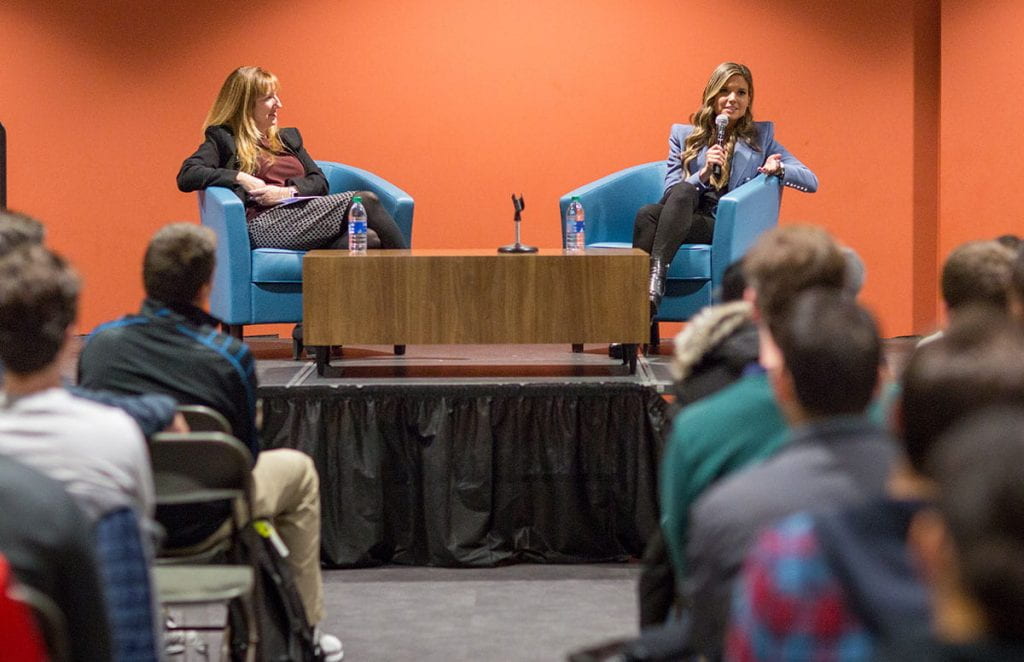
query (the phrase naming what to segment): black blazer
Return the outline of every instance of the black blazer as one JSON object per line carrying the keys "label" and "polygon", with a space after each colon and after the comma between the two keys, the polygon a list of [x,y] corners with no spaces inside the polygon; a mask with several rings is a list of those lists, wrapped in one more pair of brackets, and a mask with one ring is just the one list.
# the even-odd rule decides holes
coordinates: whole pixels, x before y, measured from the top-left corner
{"label": "black blazer", "polygon": [[[235,178],[239,169],[235,140],[231,129],[226,125],[213,125],[205,130],[206,139],[191,156],[184,160],[177,177],[178,188],[183,192],[202,190],[211,186],[219,186],[230,188],[248,206],[256,204],[248,198],[243,187],[236,182]],[[286,183],[297,188],[299,195],[328,195],[328,183],[323,173],[303,147],[301,135],[297,128],[281,128],[278,134],[286,150],[299,159],[306,171],[303,177],[289,178]]]}

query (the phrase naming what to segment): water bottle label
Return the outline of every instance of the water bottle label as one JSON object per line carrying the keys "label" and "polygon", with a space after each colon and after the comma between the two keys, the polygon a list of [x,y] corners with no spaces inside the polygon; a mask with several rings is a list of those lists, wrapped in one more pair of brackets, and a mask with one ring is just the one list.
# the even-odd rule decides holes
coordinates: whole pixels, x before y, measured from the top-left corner
{"label": "water bottle label", "polygon": [[366,221],[350,221],[349,226],[349,234],[367,234],[367,225]]}
{"label": "water bottle label", "polygon": [[576,233],[583,233],[585,230],[585,221],[576,221],[573,225],[573,231]]}

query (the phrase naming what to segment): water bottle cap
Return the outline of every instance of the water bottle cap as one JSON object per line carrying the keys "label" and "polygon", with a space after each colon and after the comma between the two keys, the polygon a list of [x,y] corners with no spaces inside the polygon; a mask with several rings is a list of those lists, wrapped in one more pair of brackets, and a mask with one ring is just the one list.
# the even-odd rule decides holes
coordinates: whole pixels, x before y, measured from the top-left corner
{"label": "water bottle cap", "polygon": [[353,199],[353,203],[361,203],[362,201],[362,197],[360,196],[355,196]]}
{"label": "water bottle cap", "polygon": [[572,196],[571,200],[574,201],[578,202],[579,200],[579,196]]}

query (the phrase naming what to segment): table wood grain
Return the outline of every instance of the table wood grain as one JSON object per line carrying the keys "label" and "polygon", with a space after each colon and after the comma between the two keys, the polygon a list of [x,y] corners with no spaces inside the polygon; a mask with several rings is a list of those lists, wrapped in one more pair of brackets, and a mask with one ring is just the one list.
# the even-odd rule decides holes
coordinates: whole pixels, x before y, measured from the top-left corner
{"label": "table wood grain", "polygon": [[410,250],[372,250],[358,257],[341,250],[317,250],[308,252],[303,261],[304,331],[306,345],[389,344],[645,343],[649,330],[647,291],[648,254],[636,249],[589,249],[579,255],[557,250],[543,250],[535,254],[500,254],[493,250],[453,249],[414,249]]}

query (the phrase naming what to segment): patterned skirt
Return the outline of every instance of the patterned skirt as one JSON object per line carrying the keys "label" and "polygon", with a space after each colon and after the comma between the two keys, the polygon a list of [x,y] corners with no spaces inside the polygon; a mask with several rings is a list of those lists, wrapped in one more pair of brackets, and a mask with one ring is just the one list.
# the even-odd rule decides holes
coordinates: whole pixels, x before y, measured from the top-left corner
{"label": "patterned skirt", "polygon": [[278,248],[294,250],[309,250],[328,246],[347,232],[346,212],[355,192],[348,191],[271,208],[248,220],[248,231],[252,248]]}

